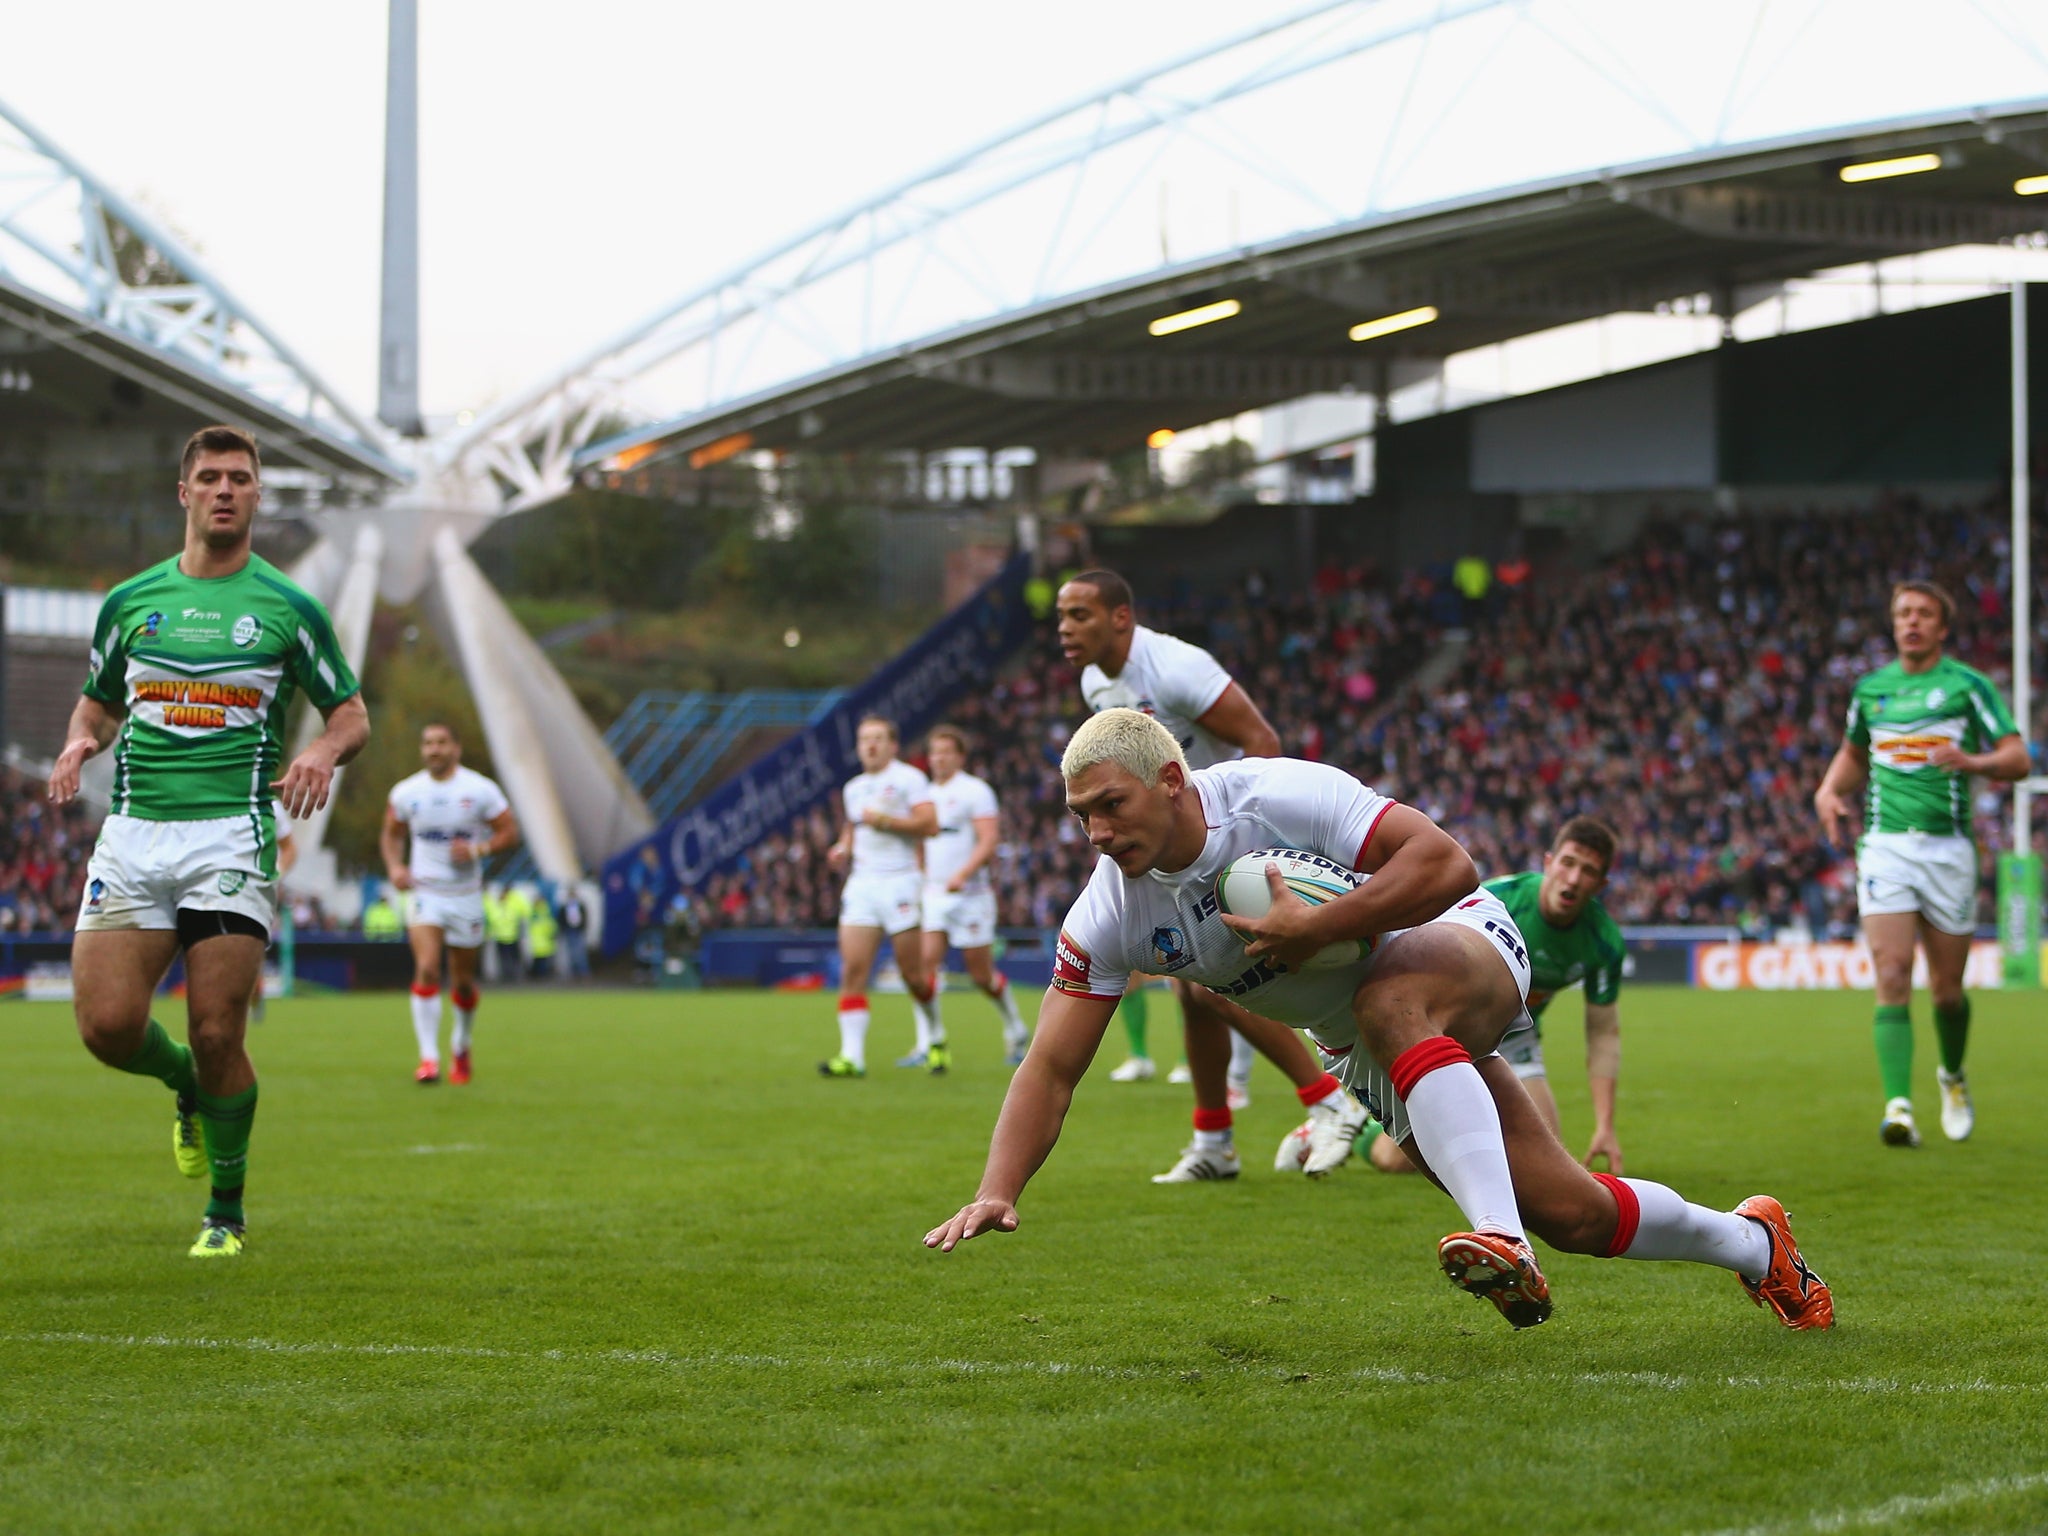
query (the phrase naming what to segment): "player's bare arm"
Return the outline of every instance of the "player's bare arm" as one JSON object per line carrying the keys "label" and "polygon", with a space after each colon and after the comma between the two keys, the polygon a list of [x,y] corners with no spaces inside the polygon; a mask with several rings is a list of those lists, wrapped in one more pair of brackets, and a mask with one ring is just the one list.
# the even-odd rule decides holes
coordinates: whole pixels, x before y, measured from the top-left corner
{"label": "player's bare arm", "polygon": [[1267,915],[1256,918],[1225,914],[1221,920],[1247,939],[1247,954],[1290,970],[1300,966],[1324,947],[1344,939],[1370,938],[1392,930],[1418,926],[1440,916],[1479,884],[1476,868],[1462,846],[1418,809],[1394,804],[1382,816],[1365,848],[1360,868],[1374,878],[1353,891],[1320,906],[1310,906],[1288,891],[1276,865],[1266,872],[1273,899]]}
{"label": "player's bare arm", "polygon": [[398,890],[405,891],[413,888],[413,878],[410,870],[408,854],[409,830],[406,822],[399,818],[394,807],[387,804],[379,837],[380,850],[390,883]]}
{"label": "player's bare arm", "polygon": [[1587,1003],[1585,1007],[1586,1054],[1589,1092],[1594,1114],[1594,1129],[1583,1164],[1590,1169],[1598,1158],[1605,1158],[1608,1172],[1619,1177],[1623,1171],[1623,1157],[1614,1125],[1621,1049],[1618,1004]]}
{"label": "player's bare arm", "polygon": [[488,821],[492,836],[479,846],[463,836],[455,838],[450,845],[450,860],[458,867],[466,867],[481,858],[489,858],[508,851],[517,846],[520,837],[513,811],[509,807]]}
{"label": "player's bare arm", "polygon": [[2031,768],[2027,746],[2023,738],[2017,733],[2000,738],[1989,752],[1969,754],[1952,743],[1945,743],[1932,751],[1928,759],[1934,766],[1961,773],[1976,775],[2002,782],[2013,782],[2028,776]]}
{"label": "player's bare arm", "polygon": [[1843,742],[1833,758],[1814,797],[1815,806],[1821,822],[1823,835],[1830,844],[1841,846],[1844,842],[1843,828],[1854,822],[1857,813],[1849,798],[1860,791],[1868,778],[1869,756],[1867,747],[1851,742]]}
{"label": "player's bare arm", "polygon": [[1046,993],[1028,1055],[1013,1077],[995,1129],[985,1170],[974,1200],[924,1237],[925,1246],[949,1253],[959,1243],[987,1231],[1014,1231],[1018,1223],[1016,1203],[1027,1183],[1045,1161],[1057,1139],[1076,1085],[1090,1066],[1119,999],[1072,995],[1053,988]]}
{"label": "player's bare arm", "polygon": [[68,724],[65,744],[54,764],[48,784],[48,797],[54,804],[67,805],[78,793],[81,770],[85,761],[105,748],[118,732],[125,710],[106,704],[87,695],[81,695]]}
{"label": "player's bare arm", "polygon": [[862,812],[862,821],[873,829],[891,834],[922,838],[936,836],[939,830],[937,808],[934,802],[926,801],[913,806],[907,816],[893,816],[871,805]]}
{"label": "player's bare arm", "polygon": [[327,805],[336,770],[356,757],[370,738],[370,724],[366,707],[359,692],[325,712],[323,733],[291,763],[284,775],[270,786],[293,820],[300,820]]}
{"label": "player's bare arm", "polygon": [[1277,733],[1239,684],[1232,682],[1222,695],[1195,723],[1214,736],[1239,748],[1247,757],[1273,757],[1281,755],[1281,744]]}
{"label": "player's bare arm", "polygon": [[999,828],[998,817],[973,817],[975,845],[968,858],[946,883],[946,890],[957,893],[964,890],[968,881],[992,862],[999,840]]}

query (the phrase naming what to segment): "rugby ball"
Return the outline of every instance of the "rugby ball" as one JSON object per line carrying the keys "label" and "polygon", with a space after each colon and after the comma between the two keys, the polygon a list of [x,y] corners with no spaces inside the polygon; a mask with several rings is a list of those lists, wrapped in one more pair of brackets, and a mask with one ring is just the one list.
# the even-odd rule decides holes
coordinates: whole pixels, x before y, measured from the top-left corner
{"label": "rugby ball", "polygon": [[[1271,892],[1265,872],[1268,864],[1277,865],[1288,889],[1303,901],[1316,906],[1343,895],[1361,885],[1369,877],[1322,856],[1294,849],[1271,848],[1250,852],[1232,860],[1217,882],[1216,893],[1220,908],[1225,913],[1252,918],[1264,916],[1271,906]],[[1374,944],[1369,940],[1343,940],[1327,946],[1304,963],[1304,969],[1333,968],[1356,964],[1370,954]]]}

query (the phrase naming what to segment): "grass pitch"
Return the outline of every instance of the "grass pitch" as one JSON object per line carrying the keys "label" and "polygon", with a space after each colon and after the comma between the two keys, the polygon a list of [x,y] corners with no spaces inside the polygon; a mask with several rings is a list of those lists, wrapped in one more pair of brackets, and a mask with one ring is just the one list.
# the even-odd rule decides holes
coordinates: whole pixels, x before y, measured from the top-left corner
{"label": "grass pitch", "polygon": [[[1432,1256],[1456,1209],[1423,1182],[1350,1169],[1320,1184],[1267,1171],[1294,1101],[1264,1064],[1238,1131],[1247,1174],[1233,1186],[1152,1187],[1186,1136],[1186,1090],[1108,1084],[1112,1036],[1014,1233],[934,1256],[917,1239],[971,1194],[1004,1082],[993,1012],[972,994],[947,999],[959,1066],[943,1080],[886,1066],[909,1042],[908,1005],[881,1000],[868,1080],[824,1082],[812,1066],[834,1044],[830,999],[757,994],[489,994],[470,1088],[415,1088],[404,995],[286,1001],[251,1035],[264,1086],[250,1162],[251,1249],[238,1263],[187,1260],[204,1193],[172,1169],[167,1095],[89,1061],[60,1006],[0,1008],[8,1071],[0,1079],[0,1530],[34,1532],[784,1530],[1422,1531],[2031,1530],[2048,1524],[2046,1115],[2039,998],[1982,995],[1971,1062],[1982,1129],[1960,1148],[1934,1130],[1931,1043],[1921,1005],[1924,1150],[1881,1149],[1866,997],[1629,990],[1621,1131],[1630,1169],[1722,1207],[1758,1190],[1783,1197],[1840,1310],[1832,1336],[1784,1332],[1718,1271],[1546,1255],[1557,1316],[1525,1335],[1442,1282]],[[1572,1000],[1548,1033],[1569,1138],[1588,1129]]]}

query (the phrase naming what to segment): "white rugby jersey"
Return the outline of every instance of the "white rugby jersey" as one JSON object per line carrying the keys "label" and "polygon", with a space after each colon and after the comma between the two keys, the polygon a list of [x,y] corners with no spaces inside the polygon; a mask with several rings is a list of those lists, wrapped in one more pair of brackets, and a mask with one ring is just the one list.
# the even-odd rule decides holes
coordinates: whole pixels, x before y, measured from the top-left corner
{"label": "white rugby jersey", "polygon": [[852,855],[850,875],[887,875],[918,871],[920,838],[880,830],[863,823],[862,814],[871,807],[892,818],[907,818],[916,805],[934,802],[933,789],[925,774],[898,759],[874,773],[862,773],[848,782],[843,791],[844,810],[852,829]]}
{"label": "white rugby jersey", "polygon": [[1371,960],[1351,966],[1280,973],[1246,956],[1242,939],[1221,921],[1215,884],[1233,859],[1263,848],[1286,847],[1321,855],[1354,870],[1382,816],[1395,803],[1336,767],[1286,758],[1251,758],[1196,771],[1190,781],[1199,793],[1208,833],[1201,855],[1183,871],[1126,877],[1105,854],[1067,918],[1058,938],[1052,986],[1066,993],[1107,999],[1121,996],[1132,972],[1182,977],[1239,1001],[1252,1012],[1297,1027],[1319,1025],[1330,1044],[1354,1037],[1348,1006]]}
{"label": "white rugby jersey", "polygon": [[[961,771],[944,782],[932,781],[931,796],[938,814],[940,833],[924,842],[926,883],[942,887],[971,857],[976,844],[975,820],[999,815],[994,791],[984,780]],[[978,893],[991,889],[988,865],[984,864],[964,881],[962,893]]]}
{"label": "white rugby jersey", "polygon": [[1119,706],[1136,709],[1158,720],[1180,742],[1191,768],[1199,769],[1239,758],[1242,750],[1199,727],[1195,722],[1217,703],[1233,682],[1230,676],[1207,650],[1139,625],[1134,629],[1129,653],[1121,672],[1113,679],[1094,663],[1085,669],[1080,682],[1084,698],[1094,713]]}
{"label": "white rugby jersey", "polygon": [[424,769],[401,781],[390,793],[389,802],[395,817],[408,826],[411,838],[409,866],[416,889],[435,894],[464,895],[479,893],[482,883],[481,857],[459,870],[450,859],[451,843],[462,837],[479,849],[491,836],[490,822],[510,808],[501,787],[487,777],[459,764],[446,780],[437,780]]}

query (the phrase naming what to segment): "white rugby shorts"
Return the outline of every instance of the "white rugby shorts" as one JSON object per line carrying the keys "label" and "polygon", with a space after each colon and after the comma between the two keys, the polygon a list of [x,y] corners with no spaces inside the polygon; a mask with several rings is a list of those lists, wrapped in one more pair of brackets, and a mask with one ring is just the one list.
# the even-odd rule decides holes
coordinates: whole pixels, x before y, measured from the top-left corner
{"label": "white rugby shorts", "polygon": [[[1353,1021],[1346,1019],[1338,1026],[1352,1043],[1333,1052],[1310,1029],[1309,1041],[1317,1047],[1326,1069],[1331,1071],[1397,1143],[1407,1139],[1410,1131],[1403,1102],[1395,1093],[1388,1075],[1356,1039]],[[1418,929],[1446,923],[1468,928],[1487,938],[1513,978],[1524,1005],[1520,1017],[1529,1018],[1526,1005],[1532,975],[1525,942],[1500,898],[1482,889],[1461,900],[1444,914]],[[1382,945],[1399,935],[1389,934]]]}
{"label": "white rugby shorts", "polygon": [[1915,832],[1867,833],[1859,843],[1857,861],[1858,910],[1861,916],[1917,913],[1938,930],[1956,936],[1972,934],[1976,926],[1978,872],[1976,847],[1969,837]]}
{"label": "white rugby shorts", "polygon": [[1513,1069],[1519,1079],[1527,1080],[1546,1076],[1539,1025],[1527,1008],[1502,1039],[1497,1049],[1498,1053]]}
{"label": "white rugby shorts", "polygon": [[873,875],[856,872],[849,876],[841,896],[839,923],[841,927],[878,927],[891,936],[918,928],[922,919],[922,873],[912,870],[895,874]]}
{"label": "white rugby shorts", "polygon": [[277,883],[261,874],[256,827],[249,816],[186,821],[162,821],[112,814],[106,817],[89,863],[77,926],[79,931],[176,930],[178,910],[236,913],[259,924],[267,934],[275,927]]}
{"label": "white rugby shorts", "polygon": [[965,950],[991,946],[995,936],[997,909],[995,895],[991,890],[952,892],[942,886],[926,885],[923,890],[922,925],[925,932],[943,932],[952,946]]}
{"label": "white rugby shorts", "polygon": [[463,893],[439,893],[416,889],[410,893],[407,927],[435,927],[442,930],[444,944],[448,947],[462,949],[480,948],[484,942],[485,924],[482,891]]}

